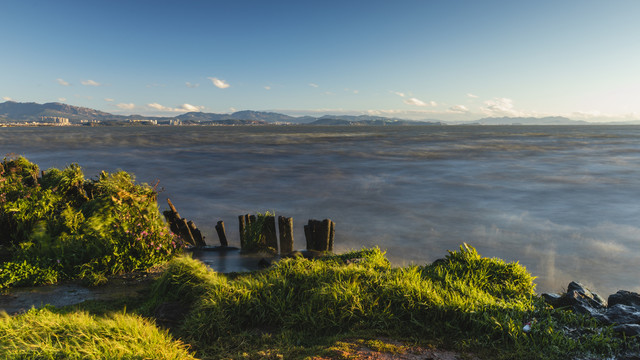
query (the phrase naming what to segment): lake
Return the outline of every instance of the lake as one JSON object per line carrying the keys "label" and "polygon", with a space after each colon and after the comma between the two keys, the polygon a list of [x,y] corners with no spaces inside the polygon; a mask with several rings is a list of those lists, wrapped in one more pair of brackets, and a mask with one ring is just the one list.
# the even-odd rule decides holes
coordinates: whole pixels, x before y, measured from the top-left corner
{"label": "lake", "polygon": [[[640,126],[359,126],[347,127],[277,126],[197,127],[142,126],[136,127],[42,127],[0,128],[0,152],[21,154],[44,169],[78,163],[83,167],[86,177],[96,177],[102,169],[111,172],[120,169],[133,173],[138,181],[158,186],[160,209],[167,210],[166,199],[170,198],[182,216],[194,221],[212,246],[218,243],[214,225],[224,219],[231,245],[239,246],[237,215],[267,211],[294,218],[296,249],[305,248],[303,226],[308,220],[329,218],[336,222],[336,252],[379,245],[394,265],[423,264],[439,259],[466,242],[485,256],[520,262],[537,278],[537,291],[562,291],[570,281],[577,280],[604,296],[621,289],[640,291],[640,189]],[[233,261],[221,255],[220,263]]]}

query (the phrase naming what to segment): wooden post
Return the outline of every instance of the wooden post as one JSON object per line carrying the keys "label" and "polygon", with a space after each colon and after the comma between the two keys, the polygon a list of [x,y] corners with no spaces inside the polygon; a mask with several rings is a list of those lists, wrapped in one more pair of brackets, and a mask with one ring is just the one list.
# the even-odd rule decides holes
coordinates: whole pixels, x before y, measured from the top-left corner
{"label": "wooden post", "polygon": [[180,225],[180,232],[184,241],[194,246],[198,246],[197,245],[193,236],[193,235],[190,230],[188,223],[186,219],[182,218],[179,223]]}
{"label": "wooden post", "polygon": [[216,230],[220,241],[221,246],[226,247],[228,247],[228,242],[225,231],[224,222],[222,221],[218,221],[215,227]]}
{"label": "wooden post", "polygon": [[245,249],[245,238],[244,238],[246,222],[247,215],[240,215],[239,217],[238,215],[239,221],[239,227],[240,239],[241,249]]}
{"label": "wooden post", "polygon": [[280,254],[287,254],[293,252],[294,247],[293,246],[294,242],[293,233],[293,219],[290,217],[278,216],[278,223],[280,242]]}
{"label": "wooden post", "polygon": [[277,254],[278,248],[278,244],[276,235],[275,216],[265,216],[263,224],[261,231],[264,238],[266,247],[274,249]]}
{"label": "wooden post", "polygon": [[313,250],[315,246],[313,239],[312,226],[312,222],[313,221],[309,220],[308,224],[304,226],[304,231],[306,243],[306,249],[309,250]]}
{"label": "wooden post", "polygon": [[175,214],[176,218],[180,219],[181,218],[175,207],[172,203],[168,197],[167,200],[167,201],[170,208],[173,213]]}
{"label": "wooden post", "polygon": [[330,226],[330,220],[326,219],[325,220],[317,222],[317,226],[315,234],[316,246],[315,250],[322,251],[328,251],[329,246]]}
{"label": "wooden post", "polygon": [[334,245],[335,231],[335,222],[329,220],[330,222],[330,226],[329,245],[328,250],[329,252],[333,252]]}
{"label": "wooden post", "polygon": [[324,219],[323,221],[313,220],[309,219],[308,225],[304,226],[305,231],[305,235],[307,242],[307,250],[323,251],[333,251],[335,232],[335,224],[329,219]]}
{"label": "wooden post", "polygon": [[194,239],[196,246],[206,246],[206,244],[202,235],[199,229],[198,229],[193,221],[188,221],[187,224],[192,235]]}

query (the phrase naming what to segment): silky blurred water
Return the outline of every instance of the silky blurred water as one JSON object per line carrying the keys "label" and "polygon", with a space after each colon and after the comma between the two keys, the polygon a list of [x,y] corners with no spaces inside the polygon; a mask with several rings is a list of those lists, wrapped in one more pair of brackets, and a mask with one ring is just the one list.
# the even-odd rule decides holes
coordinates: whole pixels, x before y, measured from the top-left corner
{"label": "silky blurred water", "polygon": [[[379,245],[395,265],[422,264],[436,260],[466,241],[484,255],[522,263],[537,278],[538,291],[561,291],[572,280],[580,281],[605,296],[619,289],[640,291],[640,227],[640,126],[580,126],[576,127],[484,126],[348,127],[279,126],[209,127],[130,127],[0,128],[0,152],[22,154],[45,169],[79,162],[88,177],[96,177],[101,170],[112,171],[120,169],[134,173],[138,181],[154,184],[159,181],[161,210],[167,209],[166,198],[170,197],[182,216],[192,220],[202,229],[209,243],[216,246],[215,222],[224,219],[231,245],[239,246],[236,215],[268,211],[294,218],[296,249],[304,248],[303,224],[309,219],[330,218],[337,223],[336,248],[338,252]],[[229,269],[237,257],[227,258],[220,254],[219,262]]]}

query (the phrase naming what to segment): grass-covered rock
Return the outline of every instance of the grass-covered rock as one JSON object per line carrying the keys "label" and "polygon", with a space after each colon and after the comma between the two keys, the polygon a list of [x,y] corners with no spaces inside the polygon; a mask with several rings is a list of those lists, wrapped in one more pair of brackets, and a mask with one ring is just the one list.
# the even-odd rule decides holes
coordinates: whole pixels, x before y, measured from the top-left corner
{"label": "grass-covered rock", "polygon": [[40,173],[38,166],[21,157],[4,159],[0,165],[0,288],[15,286],[54,283],[61,279],[85,278],[94,283],[102,281],[108,275],[146,269],[156,264],[166,261],[182,248],[182,242],[168,228],[158,210],[156,190],[145,184],[137,184],[133,176],[123,171],[111,174],[103,172],[94,179],[86,179],[79,165],[73,164],[61,170],[53,168]]}

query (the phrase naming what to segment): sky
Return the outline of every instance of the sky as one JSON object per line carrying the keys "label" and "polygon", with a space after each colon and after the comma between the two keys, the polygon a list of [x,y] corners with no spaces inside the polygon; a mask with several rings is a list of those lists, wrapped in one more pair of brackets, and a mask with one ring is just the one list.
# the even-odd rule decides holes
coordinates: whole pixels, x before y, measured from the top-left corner
{"label": "sky", "polygon": [[173,116],[190,111],[225,113],[243,110],[272,111],[294,116],[336,114],[359,115],[363,114],[421,120],[463,121],[496,116],[529,117],[560,116],[589,121],[640,120],[640,0],[525,1],[401,0],[245,1],[156,1],[132,0],[58,1],[4,0],[0,6],[0,101],[37,102],[60,102],[125,115],[131,114]]}

